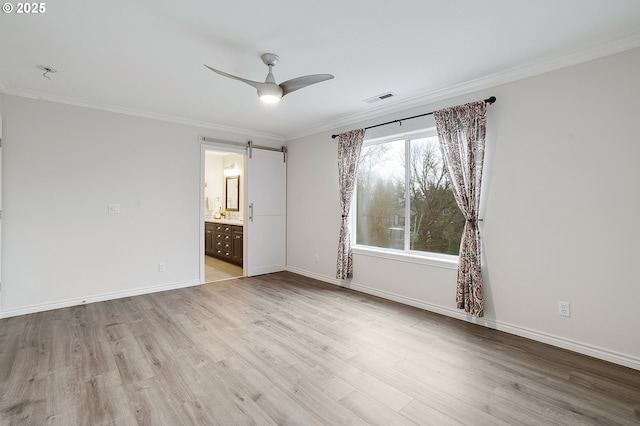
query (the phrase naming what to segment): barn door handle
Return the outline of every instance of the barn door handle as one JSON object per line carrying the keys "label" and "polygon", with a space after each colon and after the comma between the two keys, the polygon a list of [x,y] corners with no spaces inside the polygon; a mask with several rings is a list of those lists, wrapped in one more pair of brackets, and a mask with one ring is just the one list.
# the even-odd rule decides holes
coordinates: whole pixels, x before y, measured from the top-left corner
{"label": "barn door handle", "polygon": [[252,223],[253,221],[253,203],[250,203],[249,208],[250,212],[249,213],[249,219]]}

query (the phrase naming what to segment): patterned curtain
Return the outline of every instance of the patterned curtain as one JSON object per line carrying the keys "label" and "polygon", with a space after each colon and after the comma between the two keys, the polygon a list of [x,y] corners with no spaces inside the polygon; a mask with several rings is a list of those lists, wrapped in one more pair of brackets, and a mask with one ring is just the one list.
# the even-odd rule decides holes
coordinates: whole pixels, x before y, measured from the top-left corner
{"label": "patterned curtain", "polygon": [[460,245],[456,300],[457,307],[478,317],[482,317],[484,313],[483,298],[483,284],[481,266],[481,243],[478,220],[480,197],[484,158],[486,119],[486,101],[481,101],[437,111],[434,114],[440,144],[456,201],[466,220]]}
{"label": "patterned curtain", "polygon": [[349,220],[349,216],[358,163],[365,132],[365,129],[357,129],[339,135],[338,150],[338,165],[340,196],[341,214],[341,223],[337,261],[337,269],[336,278],[341,279],[353,278],[353,271],[352,256]]}

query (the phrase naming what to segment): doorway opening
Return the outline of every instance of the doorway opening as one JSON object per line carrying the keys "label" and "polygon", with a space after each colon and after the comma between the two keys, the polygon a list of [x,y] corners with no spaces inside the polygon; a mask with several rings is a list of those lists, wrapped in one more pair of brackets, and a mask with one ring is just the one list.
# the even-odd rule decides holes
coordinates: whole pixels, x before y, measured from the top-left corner
{"label": "doorway opening", "polygon": [[[205,271],[205,249],[209,250],[217,258],[242,266],[242,276],[253,276],[286,270],[286,167],[287,151],[285,146],[278,148],[254,145],[251,140],[245,145],[232,142],[223,142],[201,136],[201,151],[200,266],[200,280],[203,284],[207,282]],[[218,171],[208,172],[220,179],[220,174],[225,180],[205,185],[206,158],[208,151],[213,151],[210,156],[223,158],[216,160]],[[218,252],[218,234],[213,231],[221,231],[220,241],[231,240],[236,244],[223,246],[225,251]],[[207,233],[207,224],[212,233]]]}
{"label": "doorway opening", "polygon": [[245,276],[245,236],[246,230],[244,219],[246,210],[245,193],[245,151],[231,147],[203,144],[202,149],[201,197],[202,203],[201,215],[202,219],[202,237],[200,254],[201,262],[201,282],[206,283],[230,279]]}

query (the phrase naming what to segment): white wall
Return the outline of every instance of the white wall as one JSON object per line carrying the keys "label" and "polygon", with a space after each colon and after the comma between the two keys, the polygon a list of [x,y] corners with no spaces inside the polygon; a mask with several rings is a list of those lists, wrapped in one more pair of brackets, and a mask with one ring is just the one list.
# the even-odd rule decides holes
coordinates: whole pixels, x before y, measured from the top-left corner
{"label": "white wall", "polygon": [[[640,209],[640,167],[636,166],[640,153],[637,127],[640,92],[640,48],[604,58],[386,117],[289,142],[288,195],[288,269],[334,283],[339,220],[336,144],[329,134],[493,96],[499,101],[488,108],[488,141],[483,200],[484,269],[486,314],[479,323],[640,369],[640,340],[635,329],[640,322],[640,277],[633,268],[640,257],[640,228],[637,224],[637,214]],[[353,288],[463,319],[472,320],[454,307],[456,270],[355,254]],[[403,123],[402,130],[433,126],[432,117]],[[370,138],[399,132],[398,126],[386,126],[367,133]],[[558,300],[571,302],[571,318],[558,316]]]}
{"label": "white wall", "polygon": [[[7,316],[129,295],[200,283],[199,255],[201,235],[200,211],[201,147],[199,136],[244,143],[249,138],[206,129],[66,105],[2,95],[3,137],[2,298],[0,315]],[[121,214],[107,214],[109,203],[121,205]],[[282,145],[271,140],[254,139],[257,144],[273,146]],[[158,272],[158,263],[165,263],[166,272]]]}
{"label": "white wall", "polygon": [[206,151],[205,158],[205,189],[204,187],[205,196],[208,200],[208,207],[205,202],[205,217],[210,217],[221,208],[223,208],[225,195],[224,190],[224,181],[223,172],[224,168],[223,163],[223,157],[212,151]]}

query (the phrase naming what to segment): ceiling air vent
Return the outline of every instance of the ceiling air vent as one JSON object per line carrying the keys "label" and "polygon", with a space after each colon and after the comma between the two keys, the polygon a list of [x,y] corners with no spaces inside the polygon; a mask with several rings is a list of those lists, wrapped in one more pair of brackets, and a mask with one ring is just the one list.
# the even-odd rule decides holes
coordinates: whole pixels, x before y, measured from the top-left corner
{"label": "ceiling air vent", "polygon": [[389,98],[397,96],[396,94],[391,92],[387,92],[368,99],[366,99],[362,102],[370,103],[374,103],[383,100],[389,99]]}

